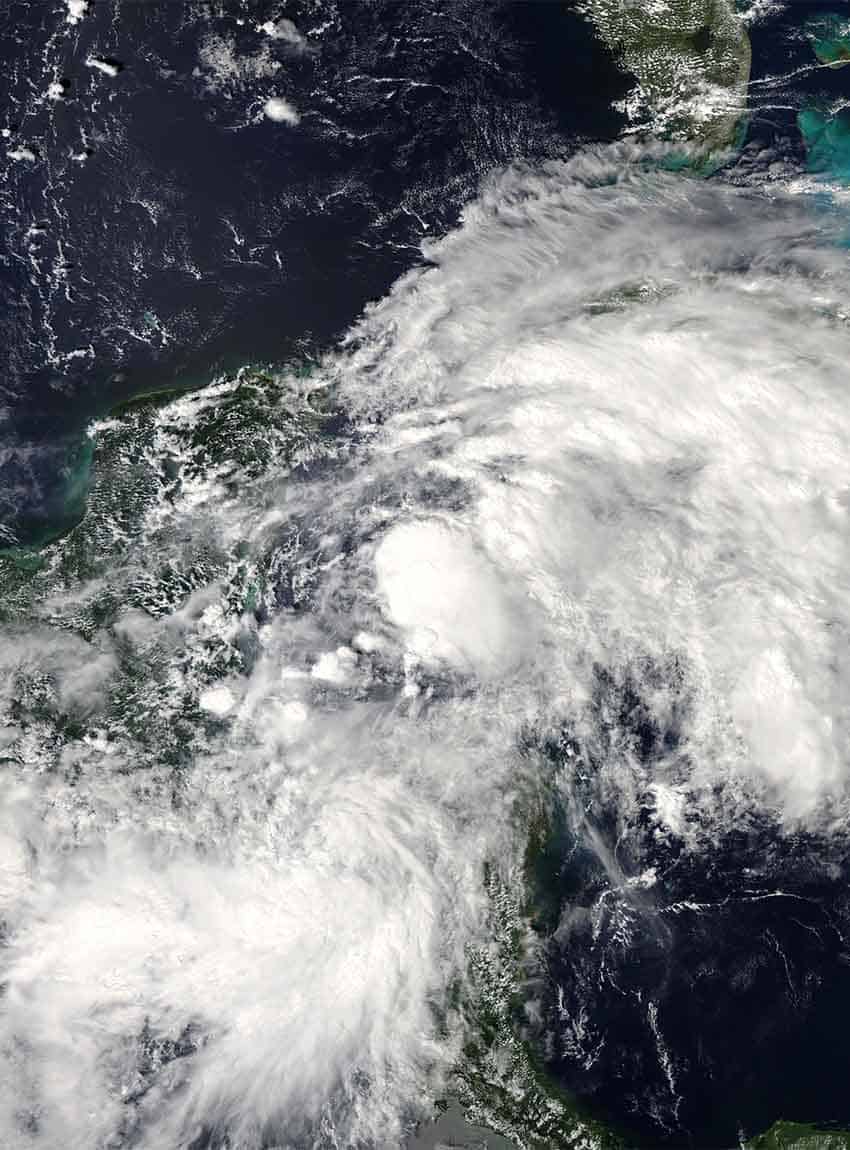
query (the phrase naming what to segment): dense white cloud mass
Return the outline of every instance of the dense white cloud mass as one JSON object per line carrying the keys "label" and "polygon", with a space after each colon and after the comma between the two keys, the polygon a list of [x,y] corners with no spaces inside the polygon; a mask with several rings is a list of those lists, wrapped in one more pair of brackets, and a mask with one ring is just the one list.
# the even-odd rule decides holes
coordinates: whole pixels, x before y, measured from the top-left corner
{"label": "dense white cloud mass", "polygon": [[[135,761],[120,740],[67,745],[59,773],[19,755],[5,773],[0,874],[9,939],[3,957],[0,1141],[9,1147],[204,1146],[400,1146],[405,1126],[432,1098],[461,1041],[456,1018],[441,1032],[434,1013],[483,928],[482,864],[493,858],[509,869],[521,844],[509,822],[515,789],[528,765],[515,750],[522,725],[566,717],[582,728],[594,663],[615,668],[680,659],[692,698],[675,771],[662,759],[645,782],[661,823],[681,833],[686,805],[704,803],[708,818],[731,819],[738,804],[764,804],[792,827],[800,820],[826,825],[843,808],[847,783],[848,480],[847,267],[829,211],[776,192],[770,197],[654,171],[620,148],[537,170],[514,170],[495,176],[454,233],[427,250],[431,266],[403,278],[310,385],[333,388],[359,428],[349,459],[288,483],[273,473],[243,495],[196,487],[150,520],[172,516],[181,541],[194,522],[225,544],[259,545],[289,522],[299,526],[314,574],[313,609],[243,626],[256,651],[250,673],[195,685],[179,645],[209,634],[222,617],[215,585],[193,591],[180,610],[152,618],[130,608],[98,649],[71,639],[11,637],[1,659],[6,682],[53,659],[65,705],[88,715],[106,705],[113,649],[160,650],[175,691],[193,694],[210,726],[178,789],[165,760]],[[641,766],[625,755],[602,766],[624,807],[634,801]],[[662,683],[645,687],[659,716],[671,705]]]}
{"label": "dense white cloud mass", "polygon": [[812,814],[819,803],[843,794],[846,778],[846,519],[849,494],[844,472],[850,422],[844,359],[848,317],[846,250],[831,243],[831,212],[793,200],[618,166],[617,154],[588,154],[544,173],[512,171],[497,179],[465,215],[464,227],[427,251],[436,268],[410,275],[367,317],[344,386],[358,408],[402,405],[384,433],[396,465],[463,483],[472,494],[459,520],[495,570],[480,581],[486,602],[494,578],[537,605],[539,656],[552,644],[570,665],[570,689],[579,689],[588,662],[685,651],[702,694],[699,720],[706,772],[732,770],[763,779],[788,817]]}
{"label": "dense white cloud mass", "polygon": [[80,22],[85,15],[89,7],[89,0],[66,0],[67,12],[66,19],[69,24],[76,24]]}
{"label": "dense white cloud mass", "polygon": [[410,652],[428,662],[443,661],[485,675],[491,670],[503,674],[523,651],[521,603],[512,603],[488,562],[475,552],[468,537],[438,521],[417,520],[400,524],[388,532],[376,552],[375,566],[379,587],[385,599],[391,619],[405,631]]}
{"label": "dense white cloud mass", "polygon": [[266,101],[263,110],[267,118],[277,122],[282,122],[294,126],[300,122],[300,117],[297,111],[290,102],[280,97],[273,97]]}

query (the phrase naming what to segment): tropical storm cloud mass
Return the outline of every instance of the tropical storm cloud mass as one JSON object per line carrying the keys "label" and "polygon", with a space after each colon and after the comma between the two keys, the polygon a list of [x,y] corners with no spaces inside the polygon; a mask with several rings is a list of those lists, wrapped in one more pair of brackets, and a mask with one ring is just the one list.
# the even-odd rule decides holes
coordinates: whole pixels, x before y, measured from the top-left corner
{"label": "tropical storm cloud mass", "polygon": [[[469,169],[452,131],[417,136],[407,116],[421,84],[455,94],[471,75],[441,42],[417,73],[369,74],[394,85],[378,149],[401,157],[407,132],[422,156],[355,194],[309,150],[331,129],[321,53],[341,53],[354,31],[333,4],[191,11],[180,33],[195,63],[181,90],[215,131],[263,131],[317,175],[292,218],[335,188],[328,226],[358,237],[344,258],[308,234],[287,272],[286,232],[251,246],[274,154],[246,192],[246,217],[227,220],[238,241],[219,319],[240,365],[212,356],[206,379],[186,378],[188,359],[147,341],[139,359],[98,334],[98,301],[50,322],[88,324],[93,352],[82,376],[31,359],[6,397],[8,494],[31,485],[1,553],[0,770],[0,1143],[18,1150],[245,1150],[467,1146],[612,1148],[790,1146],[781,1118],[809,1150],[850,1137],[842,1038],[850,1002],[850,749],[848,515],[850,281],[846,114],[838,98],[842,14],[807,23],[783,6],[636,2],[628,22],[599,0],[576,9],[482,6],[460,38],[486,62],[474,83],[506,100],[502,69],[523,94]],[[163,55],[153,12],[116,42],[88,4],[46,15],[74,51],[136,70],[136,116],[148,82],[127,55],[134,42]],[[599,56],[598,115],[574,123],[553,95],[542,42],[557,33]],[[291,295],[316,293],[333,274],[351,279],[329,331],[292,317]],[[25,403],[41,387],[71,407],[105,396],[78,436]],[[280,349],[251,356],[253,291],[280,317]],[[187,293],[184,334],[196,373],[206,303]],[[382,17],[401,47],[431,28],[401,6]],[[115,297],[155,313],[153,270]],[[420,233],[403,235],[387,204],[411,223],[415,191]],[[9,175],[5,186],[23,221],[30,208]],[[458,178],[437,213],[437,187],[450,168]],[[76,195],[71,182],[48,194],[57,211]],[[183,222],[183,255],[205,233]]]}

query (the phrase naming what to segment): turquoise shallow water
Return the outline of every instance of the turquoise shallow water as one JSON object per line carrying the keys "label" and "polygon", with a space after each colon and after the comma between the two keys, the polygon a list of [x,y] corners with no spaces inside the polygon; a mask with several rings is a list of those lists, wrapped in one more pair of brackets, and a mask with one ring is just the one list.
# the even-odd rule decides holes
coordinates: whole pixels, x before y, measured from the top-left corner
{"label": "turquoise shallow water", "polygon": [[827,176],[842,183],[850,183],[850,107],[846,107],[833,114],[813,108],[805,108],[799,113],[798,124],[807,152],[807,165],[810,171]]}
{"label": "turquoise shallow water", "polygon": [[845,62],[850,62],[850,19],[833,12],[814,15],[808,24],[808,31],[814,53],[820,62],[829,65],[839,65]]}
{"label": "turquoise shallow water", "polygon": [[[836,108],[821,104],[804,107],[797,116],[797,123],[806,151],[808,169],[833,181],[845,184],[850,183],[850,105]],[[841,69],[844,63],[850,63],[850,19],[835,12],[825,12],[814,15],[808,22],[807,30],[814,55],[820,63]]]}
{"label": "turquoise shallow water", "polygon": [[56,445],[53,457],[60,483],[55,484],[49,499],[45,500],[45,515],[27,517],[21,516],[14,530],[0,527],[0,553],[9,548],[16,551],[21,541],[26,548],[40,548],[66,533],[83,517],[90,484],[94,451],[91,437],[70,435]]}

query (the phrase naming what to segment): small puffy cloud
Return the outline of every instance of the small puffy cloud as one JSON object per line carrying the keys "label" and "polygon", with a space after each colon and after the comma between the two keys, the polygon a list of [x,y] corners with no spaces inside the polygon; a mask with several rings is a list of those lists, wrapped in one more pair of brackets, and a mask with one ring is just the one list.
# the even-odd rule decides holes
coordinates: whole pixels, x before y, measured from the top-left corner
{"label": "small puffy cloud", "polygon": [[311,670],[311,677],[317,680],[336,685],[344,685],[349,682],[356,668],[356,655],[349,647],[341,646],[332,652],[323,652]]}
{"label": "small puffy cloud", "polygon": [[78,24],[86,14],[89,8],[89,0],[67,0],[67,12],[66,19],[67,23],[74,25]]}
{"label": "small puffy cloud", "polygon": [[300,122],[300,116],[292,104],[284,98],[278,97],[273,97],[266,101],[263,111],[266,116],[273,121],[284,123],[294,126]]}
{"label": "small puffy cloud", "polygon": [[118,62],[98,57],[88,57],[86,61],[86,66],[92,69],[99,71],[112,78],[117,77],[122,67]]}
{"label": "small puffy cloud", "polygon": [[301,51],[306,50],[307,44],[306,38],[301,34],[294,23],[290,19],[282,18],[276,21],[269,20],[262,24],[257,26],[257,31],[263,32],[272,39],[284,42]]}
{"label": "small puffy cloud", "polygon": [[211,714],[222,717],[232,710],[235,700],[233,694],[227,686],[219,685],[205,689],[200,695],[199,704],[201,708]]}

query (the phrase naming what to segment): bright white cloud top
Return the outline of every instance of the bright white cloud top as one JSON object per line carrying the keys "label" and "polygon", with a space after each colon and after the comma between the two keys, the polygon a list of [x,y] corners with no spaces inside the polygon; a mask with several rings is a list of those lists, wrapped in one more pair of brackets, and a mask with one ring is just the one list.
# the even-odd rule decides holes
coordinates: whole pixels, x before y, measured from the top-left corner
{"label": "bright white cloud top", "polygon": [[267,100],[263,109],[265,116],[275,122],[284,123],[295,127],[300,121],[300,115],[291,103],[282,97],[272,97]]}

